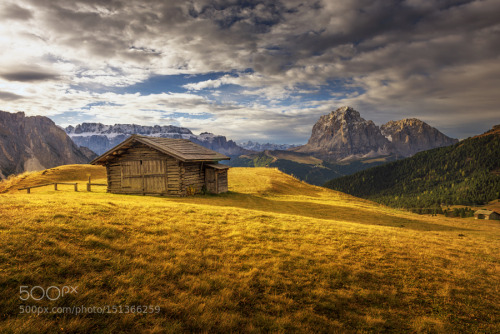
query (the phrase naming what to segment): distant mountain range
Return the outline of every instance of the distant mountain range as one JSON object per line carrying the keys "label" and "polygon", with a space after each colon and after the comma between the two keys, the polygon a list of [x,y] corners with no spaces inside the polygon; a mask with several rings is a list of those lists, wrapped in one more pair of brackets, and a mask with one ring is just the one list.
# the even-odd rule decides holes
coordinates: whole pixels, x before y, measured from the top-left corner
{"label": "distant mountain range", "polygon": [[389,122],[379,127],[372,122],[361,117],[359,112],[348,106],[336,109],[329,114],[322,116],[313,127],[311,136],[307,144],[291,149],[296,152],[307,153],[327,161],[334,162],[372,158],[380,156],[395,155],[399,157],[407,157],[421,151],[454,144],[459,140],[448,137],[424,122],[415,118]]}
{"label": "distant mountain range", "polygon": [[251,141],[249,141],[240,143],[238,145],[248,150],[259,152],[262,152],[267,150],[271,151],[276,150],[288,150],[288,149],[296,147],[297,145],[286,144],[262,143],[255,142]]}
{"label": "distant mountain range", "polygon": [[65,127],[64,132],[49,119],[41,116],[25,117],[23,113],[14,114],[3,112],[0,116],[0,149],[5,153],[0,158],[0,177],[28,170],[40,169],[70,163],[85,163],[97,154],[102,154],[120,143],[133,134],[171,138],[183,138],[232,157],[229,164],[233,166],[273,166],[310,183],[320,185],[333,178],[350,174],[374,166],[382,164],[432,148],[454,144],[458,140],[447,137],[436,129],[417,119],[407,119],[399,121],[392,121],[379,127],[371,121],[364,120],[357,111],[349,107],[342,107],[320,118],[313,128],[311,136],[307,144],[297,147],[285,144],[259,143],[248,141],[239,145],[223,136],[206,132],[196,135],[186,128],[174,126],[144,126],[132,124],[105,125],[100,123],[86,123]]}
{"label": "distant mountain range", "polygon": [[428,213],[430,209],[437,213],[441,211],[441,205],[480,205],[496,199],[500,198],[500,124],[482,135],[466,139],[451,146],[438,148],[418,153],[411,157],[380,166],[368,169],[345,177],[333,179],[325,184],[326,187],[395,207],[403,207],[417,212]]}
{"label": "distant mountain range", "polygon": [[69,126],[65,128],[66,132],[77,145],[83,146],[87,147],[98,154],[102,154],[123,141],[133,134],[137,134],[156,137],[169,138],[179,138],[188,139],[198,144],[229,156],[238,156],[244,154],[254,153],[253,152],[239,146],[233,140],[227,140],[225,136],[216,135],[206,132],[196,135],[186,128],[167,125],[169,126],[144,126],[132,124],[124,124],[106,125],[99,123],[83,123],[75,126]]}
{"label": "distant mountain range", "polygon": [[57,126],[53,121],[46,117],[38,116],[26,117],[24,112],[12,113],[0,111],[0,178],[5,178],[12,174],[17,174],[26,171],[42,170],[64,164],[87,163],[96,156],[93,152],[86,148],[76,146],[62,129]]}

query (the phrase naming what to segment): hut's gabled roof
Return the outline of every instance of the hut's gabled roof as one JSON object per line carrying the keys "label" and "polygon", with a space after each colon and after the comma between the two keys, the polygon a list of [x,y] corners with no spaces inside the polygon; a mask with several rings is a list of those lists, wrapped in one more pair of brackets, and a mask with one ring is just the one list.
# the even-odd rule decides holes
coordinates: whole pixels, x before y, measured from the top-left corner
{"label": "hut's gabled roof", "polygon": [[185,139],[162,138],[156,137],[150,137],[138,135],[133,135],[121,143],[90,162],[92,164],[102,164],[110,157],[123,152],[132,146],[133,143],[138,142],[185,162],[196,161],[209,161],[230,160],[227,156],[194,143],[189,140]]}
{"label": "hut's gabled roof", "polygon": [[482,209],[475,211],[475,215],[481,214],[485,215],[489,215],[495,212],[495,211],[490,210],[486,209]]}

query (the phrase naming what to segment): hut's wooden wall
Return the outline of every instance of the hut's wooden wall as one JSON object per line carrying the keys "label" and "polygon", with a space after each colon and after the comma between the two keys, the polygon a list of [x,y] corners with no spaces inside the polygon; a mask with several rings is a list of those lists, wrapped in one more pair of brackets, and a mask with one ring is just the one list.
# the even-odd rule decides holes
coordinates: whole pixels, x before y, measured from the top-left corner
{"label": "hut's wooden wall", "polygon": [[120,155],[118,155],[107,164],[108,180],[108,192],[114,193],[139,194],[184,195],[181,187],[182,181],[180,162],[176,159],[153,149],[141,143],[137,143]]}
{"label": "hut's wooden wall", "polygon": [[182,196],[181,187],[181,179],[180,162],[176,159],[172,157],[168,157],[166,162],[167,164],[167,195]]}
{"label": "hut's wooden wall", "polygon": [[113,162],[106,165],[107,172],[107,176],[108,184],[107,191],[113,193],[117,193],[121,192],[121,166],[119,163]]}
{"label": "hut's wooden wall", "polygon": [[192,187],[197,191],[195,192],[200,192],[205,183],[205,172],[203,168],[201,162],[188,162],[186,163],[181,163],[181,168],[180,168],[182,180],[181,185],[181,193],[185,194],[188,187]]}

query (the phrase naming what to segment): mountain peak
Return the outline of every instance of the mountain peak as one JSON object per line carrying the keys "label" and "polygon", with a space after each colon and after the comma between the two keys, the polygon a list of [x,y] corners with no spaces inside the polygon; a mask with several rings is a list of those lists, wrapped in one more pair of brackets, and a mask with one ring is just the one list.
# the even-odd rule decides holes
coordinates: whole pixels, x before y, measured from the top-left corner
{"label": "mountain peak", "polygon": [[362,120],[363,120],[360,115],[360,113],[353,108],[349,106],[343,106],[331,112],[330,115],[331,118],[343,119]]}
{"label": "mountain peak", "polygon": [[336,161],[347,158],[356,158],[373,157],[379,155],[396,154],[402,156],[410,156],[420,151],[426,150],[437,147],[451,145],[457,142],[457,140],[446,136],[428,124],[416,118],[408,118],[396,121],[391,121],[379,127],[375,125],[373,121],[362,118],[359,112],[348,106],[343,106],[327,115],[321,116],[317,123],[313,127],[311,136],[307,144],[291,150],[299,152],[310,153],[325,160]]}
{"label": "mountain peak", "polygon": [[321,158],[327,160],[339,160],[348,157],[387,154],[386,149],[389,143],[387,139],[380,133],[380,129],[371,121],[367,121],[360,116],[360,113],[353,108],[348,106],[343,106],[327,115],[321,116],[317,123],[314,125],[311,136],[307,144],[292,150],[299,152],[312,153]]}
{"label": "mountain peak", "polygon": [[420,119],[414,118],[405,118],[405,119],[394,121],[390,121],[383,125],[385,127],[391,126],[392,127],[401,127],[399,128],[408,127],[414,127],[412,128],[419,127],[432,127]]}
{"label": "mountain peak", "polygon": [[340,107],[334,111],[331,112],[333,113],[357,113],[359,114],[355,109],[349,106],[343,106],[341,107]]}
{"label": "mountain peak", "polygon": [[385,124],[380,127],[382,134],[392,142],[392,150],[396,153],[405,156],[410,156],[420,151],[426,150],[438,147],[451,145],[457,142],[459,140],[448,137],[435,128],[424,122],[415,118],[409,118],[397,121],[391,121]]}

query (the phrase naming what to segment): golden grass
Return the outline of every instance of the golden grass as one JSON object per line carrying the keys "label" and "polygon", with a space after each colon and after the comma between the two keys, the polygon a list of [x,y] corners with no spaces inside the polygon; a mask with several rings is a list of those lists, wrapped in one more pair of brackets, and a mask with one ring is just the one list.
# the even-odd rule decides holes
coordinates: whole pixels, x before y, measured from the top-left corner
{"label": "golden grass", "polygon": [[[416,215],[384,207],[340,193],[303,183],[274,169],[256,168],[231,168],[229,176],[230,192],[222,195],[170,198],[106,194],[105,190],[73,192],[71,188],[55,191],[50,187],[33,189],[31,194],[14,190],[21,185],[44,183],[48,180],[81,181],[82,189],[89,172],[103,178],[102,168],[86,166],[63,166],[44,173],[40,172],[10,180],[9,191],[0,195],[0,332],[101,332],[105,333],[122,332],[170,333],[185,332],[405,332],[428,333],[479,332],[490,333],[498,331],[500,262],[499,248],[500,224],[495,222]],[[19,306],[28,304],[46,307],[62,306],[147,305],[160,306],[160,313],[144,314],[19,314]],[[78,293],[55,300],[22,302],[19,298],[19,286],[37,286],[78,286]]]}

